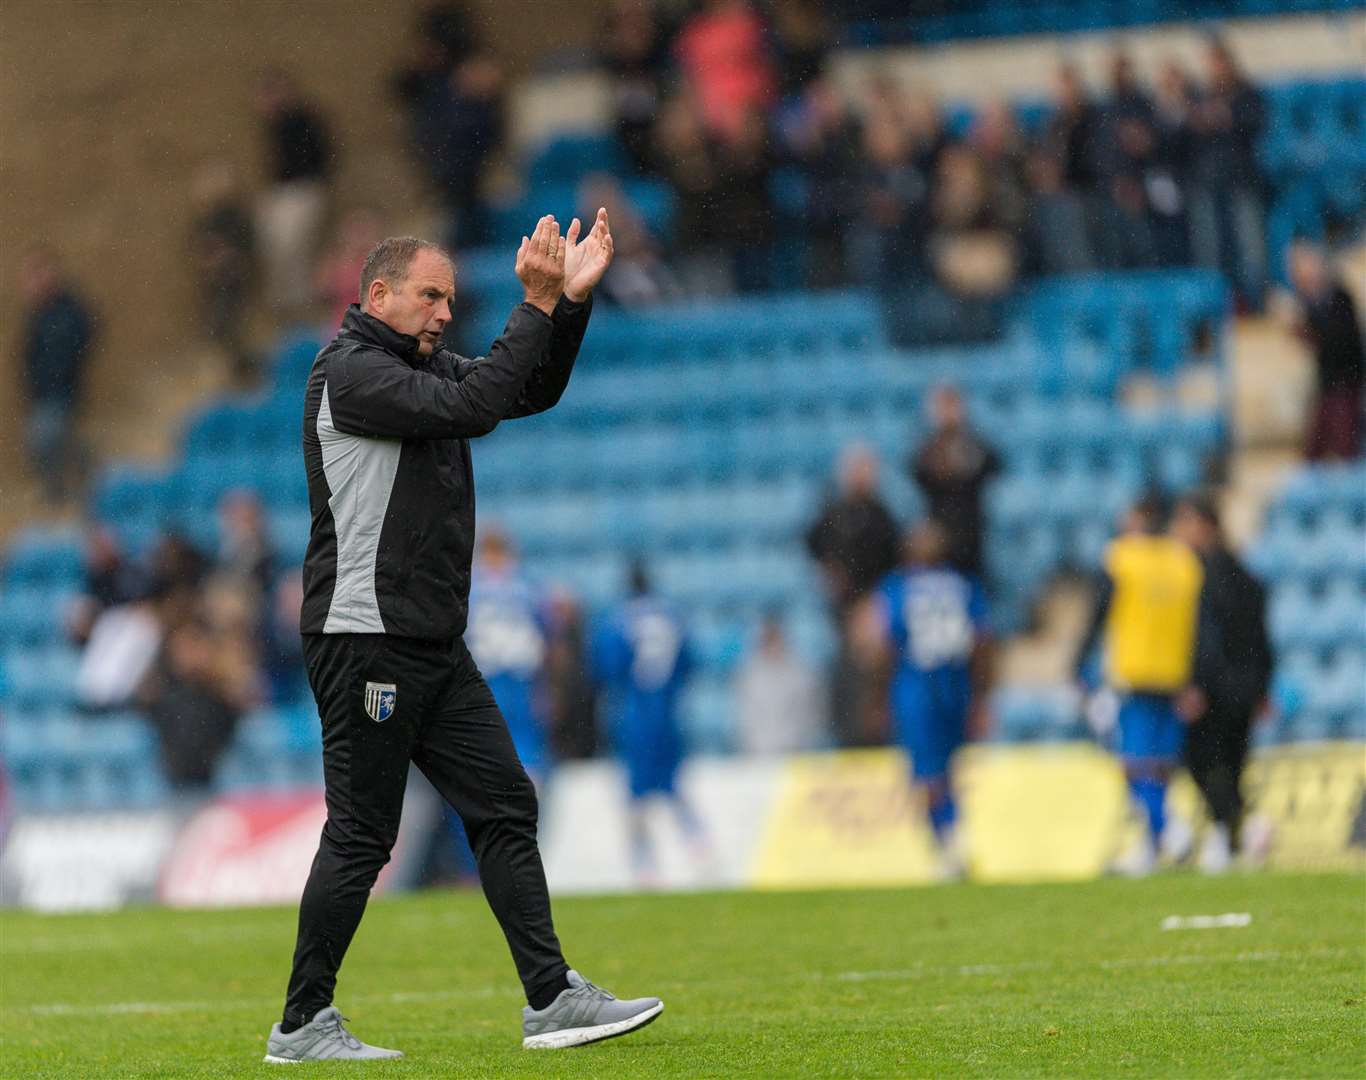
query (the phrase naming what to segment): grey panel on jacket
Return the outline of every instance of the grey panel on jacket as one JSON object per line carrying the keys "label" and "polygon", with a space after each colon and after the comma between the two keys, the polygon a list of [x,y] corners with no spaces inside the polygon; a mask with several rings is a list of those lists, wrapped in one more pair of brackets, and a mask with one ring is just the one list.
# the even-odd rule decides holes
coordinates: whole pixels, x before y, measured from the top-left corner
{"label": "grey panel on jacket", "polygon": [[375,573],[380,538],[402,450],[402,440],[355,436],[337,431],[333,426],[327,386],[324,382],[317,420],[317,433],[321,446],[324,471],[331,494],[329,504],[336,526],[337,547],[336,580],[330,607],[323,633],[385,633],[376,595]]}

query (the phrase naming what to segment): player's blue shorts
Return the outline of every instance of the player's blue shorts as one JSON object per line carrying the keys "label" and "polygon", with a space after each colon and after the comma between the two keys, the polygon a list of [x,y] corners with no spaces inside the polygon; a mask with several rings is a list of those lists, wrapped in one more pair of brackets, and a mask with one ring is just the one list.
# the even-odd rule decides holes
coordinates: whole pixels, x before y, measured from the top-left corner
{"label": "player's blue shorts", "polygon": [[632,798],[641,798],[650,794],[674,794],[676,775],[681,762],[676,755],[645,752],[628,754],[625,760],[628,775],[629,792]]}
{"label": "player's blue shorts", "polygon": [[947,670],[928,673],[902,671],[894,678],[892,698],[893,722],[898,740],[911,759],[912,775],[916,780],[925,781],[941,779],[947,775],[951,756],[966,742],[966,726],[971,694],[970,684],[966,672]]}
{"label": "player's blue shorts", "polygon": [[653,793],[674,794],[677,773],[682,763],[682,742],[670,709],[652,701],[629,704],[617,734],[618,748],[627,772],[631,798],[639,798]]}
{"label": "player's blue shorts", "polygon": [[1184,744],[1185,728],[1175,708],[1172,695],[1147,693],[1129,693],[1121,699],[1118,716],[1121,756],[1126,759],[1174,762],[1179,758]]}

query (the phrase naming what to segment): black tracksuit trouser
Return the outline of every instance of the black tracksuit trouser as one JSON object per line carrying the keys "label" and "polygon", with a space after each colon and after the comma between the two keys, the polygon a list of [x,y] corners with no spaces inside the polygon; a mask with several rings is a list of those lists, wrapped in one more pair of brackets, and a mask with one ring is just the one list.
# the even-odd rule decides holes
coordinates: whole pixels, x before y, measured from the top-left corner
{"label": "black tracksuit trouser", "polygon": [[1249,752],[1253,707],[1215,703],[1202,718],[1188,728],[1184,748],[1185,764],[1206,802],[1212,819],[1228,828],[1232,845],[1237,849],[1244,807],[1241,789],[1241,780]]}
{"label": "black tracksuit trouser", "polygon": [[[537,794],[517,756],[504,719],[463,641],[430,641],[378,634],[305,634],[305,662],[322,721],[327,818],[300,905],[297,943],[284,1013],[286,1021],[301,1026],[332,1001],[338,970],[365,908],[370,891],[396,840],[409,763],[415,763],[462,818],[478,863],[483,891],[504,933],[528,999],[563,981],[567,967],[553,928],[547,886],[537,843]],[[392,713],[378,721],[367,710],[367,683],[394,686]],[[381,714],[374,691],[369,694],[370,711]]]}

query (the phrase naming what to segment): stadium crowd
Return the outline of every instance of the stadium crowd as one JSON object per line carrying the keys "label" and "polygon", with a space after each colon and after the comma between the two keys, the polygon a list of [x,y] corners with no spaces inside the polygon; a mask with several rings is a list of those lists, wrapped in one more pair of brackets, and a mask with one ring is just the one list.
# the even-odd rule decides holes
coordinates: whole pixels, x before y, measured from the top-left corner
{"label": "stadium crowd", "polygon": [[[839,32],[826,8],[809,0],[709,0],[676,17],[648,0],[623,0],[604,21],[595,63],[611,76],[615,131],[628,166],[622,175],[589,174],[579,200],[611,208],[619,253],[600,293],[627,308],[684,296],[860,285],[883,293],[897,343],[993,337],[1001,328],[1002,299],[1027,280],[1056,274],[1198,265],[1222,270],[1244,310],[1261,309],[1268,280],[1261,96],[1221,39],[1209,38],[1199,77],[1169,60],[1149,88],[1122,51],[1114,52],[1105,94],[1095,95],[1074,66],[1061,66],[1049,106],[1026,115],[999,101],[958,122],[928,89],[877,77],[851,103],[826,66]],[[971,425],[960,393],[944,384],[929,399],[930,433],[902,465],[928,512],[913,543],[880,495],[878,457],[862,445],[846,448],[833,492],[802,537],[824,578],[836,649],[829,672],[810,671],[784,638],[783,611],[769,612],[736,669],[736,746],[757,753],[904,742],[905,679],[893,650],[908,634],[891,607],[917,588],[914,572],[930,570],[964,608],[946,664],[954,667],[949,737],[913,755],[941,766],[923,777],[936,834],[952,828],[946,757],[980,723],[981,699],[989,683],[989,598],[968,588],[983,573],[984,499],[1003,466],[995,446]],[[82,649],[79,702],[91,711],[138,707],[158,731],[168,780],[184,792],[205,789],[241,718],[256,705],[306,703],[299,638],[300,575],[276,556],[259,496],[237,489],[222,497],[216,549],[172,533],[135,557],[100,525],[88,532],[86,587],[67,624]],[[671,795],[683,748],[675,705],[690,673],[690,626],[636,565],[614,611],[589,612],[567,592],[540,593],[516,562],[516,538],[489,528],[480,540],[469,640],[532,773],[612,747],[630,762],[632,796]],[[333,330],[354,298],[363,259],[391,225],[372,206],[339,207],[331,189],[337,155],[324,103],[313,100],[283,71],[262,73],[256,93],[269,180],[255,193],[239,182],[240,162],[212,162],[193,178],[191,238],[206,331],[244,387],[261,374],[249,323],[259,300],[281,324],[306,316]],[[1154,845],[1163,831],[1162,788],[1183,746],[1231,854],[1241,822],[1237,777],[1271,671],[1259,591],[1226,548],[1212,502],[1190,495],[1171,518],[1147,502],[1130,511],[1126,535],[1162,539],[1161,555],[1138,572],[1197,581],[1180,613],[1134,609],[1107,623],[1127,583],[1109,560],[1087,652],[1126,620],[1187,620],[1167,666],[1151,683],[1119,676],[1145,705],[1150,741],[1132,743],[1131,789],[1148,811]],[[411,155],[439,201],[457,257],[491,238],[496,168],[508,159],[504,70],[463,7],[438,3],[420,16],[414,62],[395,74],[390,88],[412,127]],[[96,326],[89,306],[50,252],[34,251],[24,271],[30,454],[55,503],[67,497],[83,456],[72,420]],[[1313,351],[1318,387],[1304,452],[1318,461],[1362,454],[1363,338],[1355,304],[1315,246],[1295,244],[1287,264],[1301,332]],[[670,236],[627,194],[630,179],[664,184],[674,206]],[[683,830],[705,845],[687,805],[674,802]],[[648,869],[651,857],[637,828],[635,864]],[[1095,683],[1081,655],[1078,681]],[[1226,649],[1241,632],[1254,642]]]}
{"label": "stadium crowd", "polygon": [[[827,69],[841,30],[824,7],[809,0],[717,0],[688,9],[624,0],[605,18],[593,64],[610,77],[615,129],[624,157],[585,177],[578,197],[584,205],[608,203],[621,238],[617,263],[603,293],[621,304],[639,305],[679,296],[763,290],[795,277],[805,287],[868,284],[900,300],[907,335],[946,339],[988,336],[999,328],[999,298],[1032,276],[1093,270],[1199,265],[1224,270],[1245,307],[1261,308],[1268,277],[1265,228],[1266,181],[1256,154],[1265,119],[1261,97],[1222,40],[1211,37],[1199,76],[1169,59],[1152,87],[1141,83],[1127,54],[1115,52],[1105,93],[1095,95],[1072,65],[1059,68],[1053,100],[1024,111],[996,100],[969,117],[949,116],[932,88],[879,75],[850,98]],[[323,295],[331,293],[340,252],[379,223],[372,211],[344,214],[331,244],[324,243],[336,154],[322,103],[310,100],[285,72],[263,73],[256,92],[271,180],[249,208],[232,188],[230,166],[210,168],[196,183],[196,237],[213,335],[248,367],[240,333],[248,259],[261,263],[267,301],[279,314],[297,314],[318,298],[299,285],[314,279]],[[513,160],[505,117],[507,74],[464,7],[443,2],[425,10],[414,29],[414,62],[395,74],[390,88],[411,129],[411,158],[446,215],[446,239],[458,251],[490,241],[491,219]],[[634,178],[663,184],[674,207],[668,237],[622,184]],[[324,247],[330,249],[325,273],[301,273]]]}
{"label": "stadium crowd", "polygon": [[[1032,112],[1027,125],[1007,102],[992,102],[964,124],[951,122],[930,86],[907,87],[888,76],[875,78],[852,103],[831,76],[826,61],[841,32],[827,8],[810,0],[718,0],[681,10],[644,0],[614,4],[602,28],[596,62],[611,78],[616,130],[630,173],[666,183],[677,210],[668,244],[639,221],[607,293],[631,304],[683,293],[762,290],[775,284],[783,231],[796,224],[805,238],[800,279],[810,288],[856,282],[934,297],[917,307],[999,296],[1027,276],[1098,269],[1199,265],[1225,270],[1245,305],[1260,308],[1267,270],[1263,236],[1265,183],[1256,153],[1264,123],[1262,99],[1222,40],[1210,38],[1199,76],[1168,59],[1154,87],[1142,84],[1127,54],[1115,52],[1105,93],[1095,96],[1070,64],[1058,69],[1054,100]],[[419,27],[423,59],[395,79],[429,178],[451,214],[451,236],[460,247],[486,236],[487,195],[480,176],[507,155],[500,112],[504,76],[462,8],[444,4],[427,10]],[[632,221],[629,205],[619,205],[613,220]],[[961,326],[970,305],[942,325]]]}

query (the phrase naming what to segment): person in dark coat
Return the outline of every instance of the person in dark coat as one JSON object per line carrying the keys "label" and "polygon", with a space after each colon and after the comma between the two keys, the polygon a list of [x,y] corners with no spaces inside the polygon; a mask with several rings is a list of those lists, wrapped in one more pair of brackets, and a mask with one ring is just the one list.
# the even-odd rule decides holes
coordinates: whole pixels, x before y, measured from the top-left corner
{"label": "person in dark coat", "polygon": [[1305,455],[1311,460],[1355,458],[1361,454],[1363,427],[1363,390],[1366,385],[1366,348],[1363,344],[1362,328],[1351,294],[1332,277],[1321,250],[1309,243],[1296,243],[1290,253],[1290,276],[1302,305],[1301,333],[1313,350],[1317,379],[1317,396],[1306,439]]}
{"label": "person in dark coat", "polygon": [[1201,868],[1211,873],[1226,870],[1238,849],[1244,808],[1240,781],[1247,758],[1252,725],[1269,688],[1274,660],[1266,626],[1264,589],[1227,547],[1214,502],[1202,493],[1183,497],[1176,508],[1171,527],[1173,534],[1197,551],[1205,572],[1200,599],[1196,652],[1190,687],[1177,698],[1177,708],[1189,726],[1184,751],[1186,765],[1204,797],[1214,824],[1200,856]]}
{"label": "person in dark coat", "polygon": [[262,74],[257,89],[257,107],[261,120],[269,185],[259,194],[253,234],[265,279],[260,293],[278,314],[299,315],[308,312],[313,299],[311,289],[313,263],[329,208],[332,176],[335,170],[335,145],[320,109],[305,96],[288,71],[271,68]]}
{"label": "person in dark coat", "polygon": [[948,564],[969,576],[980,576],[983,562],[982,553],[985,528],[982,501],[985,486],[1002,468],[997,452],[975,432],[967,420],[963,401],[956,387],[945,385],[936,390],[930,403],[933,431],[908,462],[908,471],[926,499],[930,516],[942,525],[948,537]]}
{"label": "person in dark coat", "polygon": [[42,480],[46,499],[53,504],[66,498],[72,473],[82,455],[73,426],[94,334],[90,311],[65,275],[53,252],[40,246],[31,250],[23,260],[20,286],[26,310],[23,338],[23,370],[29,405],[27,443],[33,473]]}
{"label": "person in dark coat", "polygon": [[830,714],[834,737],[840,745],[860,745],[880,741],[885,733],[886,719],[876,673],[861,665],[852,638],[851,615],[858,601],[868,594],[899,561],[900,533],[896,522],[878,494],[878,459],[868,447],[854,446],[846,449],[841,463],[840,490],[824,507],[806,533],[806,546],[824,574],[832,618],[838,637],[838,649],[830,679],[831,708]]}
{"label": "person in dark coat", "polygon": [[1196,98],[1189,114],[1193,139],[1192,170],[1193,188],[1189,214],[1192,253],[1198,265],[1223,272],[1237,291],[1241,303],[1260,311],[1265,283],[1265,219],[1262,178],[1257,156],[1258,145],[1265,126],[1265,106],[1259,90],[1243,75],[1228,45],[1216,38],[1210,40],[1206,52],[1208,75],[1205,91]]}

